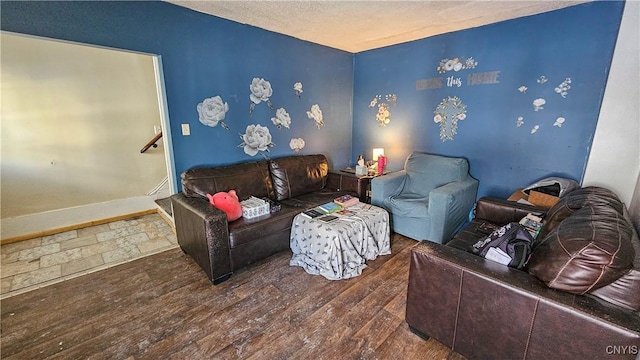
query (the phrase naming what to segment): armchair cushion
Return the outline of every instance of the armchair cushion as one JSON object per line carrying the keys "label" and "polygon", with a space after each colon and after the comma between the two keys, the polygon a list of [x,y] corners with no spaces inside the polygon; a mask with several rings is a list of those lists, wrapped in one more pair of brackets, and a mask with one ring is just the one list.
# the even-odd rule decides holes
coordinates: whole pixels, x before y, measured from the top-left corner
{"label": "armchair cushion", "polygon": [[392,195],[385,201],[385,205],[394,213],[400,215],[411,217],[422,218],[429,217],[427,203],[428,205],[428,197],[424,197],[416,194],[404,194],[400,195]]}
{"label": "armchair cushion", "polygon": [[413,152],[407,159],[405,163],[405,168],[407,175],[407,181],[403,193],[418,194],[425,196],[432,190],[445,184],[466,179],[469,169],[467,159],[459,158],[452,158],[429,154],[419,153]]}

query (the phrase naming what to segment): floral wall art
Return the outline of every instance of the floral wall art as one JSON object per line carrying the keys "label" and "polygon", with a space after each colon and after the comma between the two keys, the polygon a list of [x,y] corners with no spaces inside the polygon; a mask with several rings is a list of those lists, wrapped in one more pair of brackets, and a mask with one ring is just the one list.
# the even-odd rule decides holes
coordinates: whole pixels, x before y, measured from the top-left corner
{"label": "floral wall art", "polygon": [[441,60],[437,68],[438,73],[442,74],[449,71],[453,71],[457,72],[461,70],[467,69],[471,69],[475,68],[479,63],[471,57],[467,58],[462,58],[456,57],[451,59],[447,58]]}
{"label": "floral wall art", "polygon": [[284,108],[278,108],[274,117],[271,118],[272,123],[279,129],[283,127],[288,128],[286,129],[290,128],[291,120],[290,116]]}
{"label": "floral wall art", "polygon": [[320,129],[320,128],[325,126],[322,110],[320,108],[318,104],[315,104],[311,106],[310,110],[306,112],[308,118],[314,121],[317,128]]}
{"label": "floral wall art", "polygon": [[386,94],[384,97],[385,101],[382,101],[382,95],[378,94],[373,97],[369,104],[369,107],[377,107],[376,119],[378,122],[380,127],[386,127],[390,122],[391,113],[390,110],[390,105],[397,106],[397,94]]}
{"label": "floral wall art", "polygon": [[269,98],[272,96],[273,92],[270,82],[262,78],[253,78],[252,82],[249,87],[251,93],[249,97],[251,101],[249,113],[252,114],[254,110],[256,105],[262,103],[260,102],[265,102],[269,108],[273,110],[274,108]]}
{"label": "floral wall art", "polygon": [[276,146],[272,141],[272,137],[268,128],[257,124],[247,125],[245,134],[240,134],[240,138],[242,139],[242,143],[237,146],[242,147],[245,153],[250,156],[254,156],[258,154],[259,151],[264,151],[268,152],[270,148]]}
{"label": "floral wall art", "polygon": [[305,143],[304,139],[300,138],[292,138],[289,144],[290,147],[296,154],[300,152],[299,151],[305,147]]}
{"label": "floral wall art", "polygon": [[296,82],[293,87],[294,91],[294,94],[299,98],[301,98],[301,94],[303,93],[302,83],[300,82]]}
{"label": "floral wall art", "polygon": [[[516,89],[523,95],[530,96],[534,98],[531,104],[534,112],[540,112],[540,115],[535,117],[535,122],[530,129],[530,134],[534,136],[545,124],[551,124],[550,128],[561,128],[567,119],[563,116],[552,115],[559,111],[562,112],[563,105],[561,102],[555,101],[554,111],[547,115],[543,111],[547,105],[546,98],[536,96],[551,94],[547,84],[549,79],[546,75],[541,75],[530,86],[522,85]],[[569,93],[572,81],[570,77],[565,77],[563,81],[553,89],[553,92],[558,94],[562,99],[566,99]],[[516,118],[516,127],[519,128],[525,124],[525,116],[521,114]],[[519,111],[525,114],[527,110],[523,109]]]}
{"label": "floral wall art", "polygon": [[454,96],[442,100],[438,105],[434,111],[435,116],[433,117],[435,123],[439,124],[440,128],[440,138],[442,141],[453,140],[455,135],[457,134],[458,121],[462,121],[466,119],[466,106],[460,98]]}
{"label": "floral wall art", "polygon": [[228,104],[222,100],[221,96],[214,96],[216,97],[207,98],[197,105],[197,110],[199,117],[199,121],[203,124],[207,126],[214,127],[220,123],[221,127],[229,131],[229,128],[223,120],[225,119],[227,111],[229,110]]}
{"label": "floral wall art", "polygon": [[[292,130],[295,124],[294,118],[306,115],[315,125],[318,130],[325,126],[323,113],[318,104],[313,104],[308,111],[304,111],[292,116],[284,107],[275,108],[271,100],[275,93],[271,83],[263,78],[254,77],[249,87],[250,91],[249,98],[251,102],[249,112],[249,116],[253,118],[252,123],[247,126],[245,132],[239,134],[242,141],[237,147],[242,148],[244,153],[249,156],[255,156],[259,154],[268,159],[267,153],[276,146],[269,125],[280,131]],[[202,100],[197,107],[200,123],[213,128],[219,124],[225,129],[229,130],[229,126],[222,120],[226,118],[231,106],[223,101],[220,95]],[[292,137],[289,143],[290,149],[297,154],[305,147],[306,143],[303,137]],[[293,86],[294,94],[300,100],[302,99],[303,87],[302,82],[295,82]],[[290,102],[290,98],[285,97],[283,101],[289,103],[296,109],[300,109],[300,105]],[[242,123],[244,115],[232,112],[232,116],[241,117],[237,122]],[[264,102],[267,106],[257,111],[255,106]]]}

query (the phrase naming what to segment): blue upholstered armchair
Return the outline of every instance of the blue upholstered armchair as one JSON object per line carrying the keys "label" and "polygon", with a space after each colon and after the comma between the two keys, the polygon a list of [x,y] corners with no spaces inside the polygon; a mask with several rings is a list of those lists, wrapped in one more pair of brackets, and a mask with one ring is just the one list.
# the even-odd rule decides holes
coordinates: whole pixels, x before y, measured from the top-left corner
{"label": "blue upholstered armchair", "polygon": [[475,201],[478,187],[478,181],[469,175],[469,166],[467,160],[463,158],[457,158],[414,152],[407,159],[403,170],[374,178],[371,182],[372,196],[371,200],[372,204],[386,209],[391,215],[391,225],[393,231],[416,240],[428,240],[441,243],[450,240],[454,232],[466,221]]}

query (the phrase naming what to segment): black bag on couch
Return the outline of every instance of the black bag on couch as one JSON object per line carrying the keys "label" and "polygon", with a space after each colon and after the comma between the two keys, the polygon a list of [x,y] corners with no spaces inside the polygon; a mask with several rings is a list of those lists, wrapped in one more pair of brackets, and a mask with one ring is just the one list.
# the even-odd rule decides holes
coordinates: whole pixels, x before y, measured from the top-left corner
{"label": "black bag on couch", "polygon": [[476,254],[485,258],[514,268],[521,269],[525,266],[530,255],[533,239],[531,235],[524,226],[516,222],[512,222],[494,231],[489,235],[478,240],[472,247],[471,251]]}

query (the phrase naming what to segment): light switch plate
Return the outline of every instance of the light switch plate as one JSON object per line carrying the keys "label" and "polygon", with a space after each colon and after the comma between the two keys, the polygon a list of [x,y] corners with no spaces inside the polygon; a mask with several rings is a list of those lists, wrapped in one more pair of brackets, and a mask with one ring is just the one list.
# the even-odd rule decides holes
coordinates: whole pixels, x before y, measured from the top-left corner
{"label": "light switch plate", "polygon": [[189,136],[190,134],[190,128],[189,124],[188,124],[184,123],[186,124],[181,124],[182,130],[182,135],[185,136]]}

